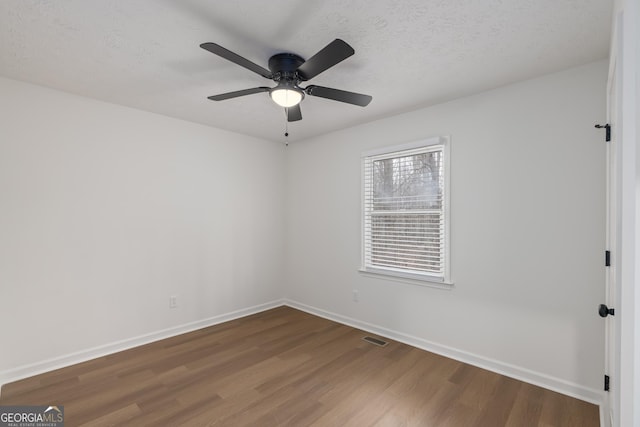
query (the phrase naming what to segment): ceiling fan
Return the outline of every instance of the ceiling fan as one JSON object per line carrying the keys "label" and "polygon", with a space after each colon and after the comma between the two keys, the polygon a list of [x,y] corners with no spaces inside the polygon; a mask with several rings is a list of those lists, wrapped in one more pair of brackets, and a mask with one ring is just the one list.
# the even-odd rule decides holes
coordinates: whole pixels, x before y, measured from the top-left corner
{"label": "ceiling fan", "polygon": [[272,56],[268,63],[268,70],[215,43],[202,43],[200,47],[277,83],[275,87],[258,87],[209,96],[208,99],[219,101],[262,92],[268,92],[273,102],[285,108],[288,122],[298,121],[302,119],[300,104],[305,95],[315,96],[364,107],[372,100],[371,96],[322,86],[312,85],[301,87],[300,83],[309,80],[354,54],[353,48],[341,39],[335,39],[309,59],[305,61],[302,57],[291,53],[280,53]]}

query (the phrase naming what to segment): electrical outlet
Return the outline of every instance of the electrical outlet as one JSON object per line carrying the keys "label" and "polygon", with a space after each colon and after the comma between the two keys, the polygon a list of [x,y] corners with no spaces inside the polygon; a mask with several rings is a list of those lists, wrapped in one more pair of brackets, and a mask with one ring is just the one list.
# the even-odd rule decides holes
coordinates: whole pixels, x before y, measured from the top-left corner
{"label": "electrical outlet", "polygon": [[177,308],[177,296],[174,295],[169,297],[169,308]]}
{"label": "electrical outlet", "polygon": [[354,302],[358,302],[359,301],[359,297],[358,290],[353,289],[355,290],[353,290],[352,298]]}

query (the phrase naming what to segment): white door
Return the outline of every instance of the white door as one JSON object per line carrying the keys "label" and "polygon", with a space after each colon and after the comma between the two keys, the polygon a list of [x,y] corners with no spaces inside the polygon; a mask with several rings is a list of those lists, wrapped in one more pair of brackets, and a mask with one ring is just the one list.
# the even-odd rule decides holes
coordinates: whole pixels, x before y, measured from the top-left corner
{"label": "white door", "polygon": [[[611,253],[610,264],[607,268],[605,288],[604,304],[610,308],[620,307],[620,274],[616,257],[620,254],[620,235],[618,215],[621,207],[621,170],[620,166],[621,152],[620,145],[617,141],[618,130],[620,129],[619,116],[621,102],[620,71],[619,60],[621,52],[621,39],[618,34],[622,25],[616,25],[612,47],[611,60],[607,90],[607,121],[611,127],[610,133],[611,139],[607,144],[607,187],[606,241],[607,249]],[[620,378],[618,368],[620,341],[620,315],[607,316],[602,320],[606,323],[605,332],[605,374],[609,376],[610,386],[604,397],[604,426],[618,427],[620,418],[619,393]]]}

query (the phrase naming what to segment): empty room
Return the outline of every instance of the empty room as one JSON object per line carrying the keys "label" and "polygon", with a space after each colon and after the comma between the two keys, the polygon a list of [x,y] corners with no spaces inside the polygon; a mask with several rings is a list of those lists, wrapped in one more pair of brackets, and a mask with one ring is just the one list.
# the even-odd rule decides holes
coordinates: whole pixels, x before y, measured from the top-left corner
{"label": "empty room", "polygon": [[640,7],[635,0],[318,1],[104,0],[3,0],[0,9],[0,426],[609,426],[640,427],[640,251],[639,37]]}

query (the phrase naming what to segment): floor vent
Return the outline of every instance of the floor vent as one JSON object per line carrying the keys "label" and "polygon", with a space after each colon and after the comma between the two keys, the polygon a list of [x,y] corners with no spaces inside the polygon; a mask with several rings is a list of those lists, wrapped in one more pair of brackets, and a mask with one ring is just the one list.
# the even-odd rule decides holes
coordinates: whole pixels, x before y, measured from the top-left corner
{"label": "floor vent", "polygon": [[364,336],[366,337],[361,338],[365,341],[378,346],[383,347],[387,345],[388,344],[387,342],[380,339],[368,336]]}

